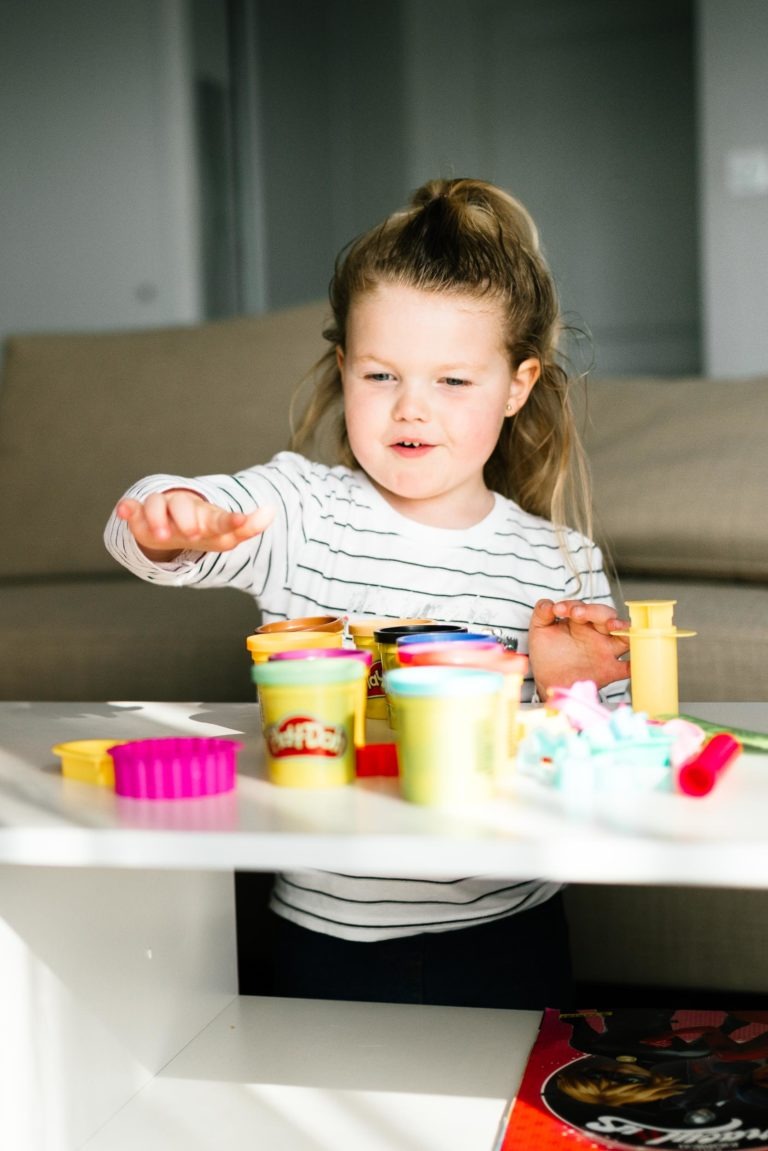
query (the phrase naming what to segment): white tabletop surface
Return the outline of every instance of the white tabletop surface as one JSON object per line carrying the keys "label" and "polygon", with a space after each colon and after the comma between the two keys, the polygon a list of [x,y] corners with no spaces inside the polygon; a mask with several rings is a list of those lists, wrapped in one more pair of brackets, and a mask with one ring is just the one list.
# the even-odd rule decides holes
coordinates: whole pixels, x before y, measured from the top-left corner
{"label": "white tabletop surface", "polygon": [[[258,712],[255,704],[93,703],[0,703],[0,864],[275,870],[297,867],[403,875],[493,874],[508,877],[536,876],[571,882],[660,883],[764,887],[768,873],[768,755],[742,755],[709,796],[697,800],[674,794],[650,793],[622,802],[614,799],[588,811],[566,811],[558,794],[531,780],[519,780],[515,794],[459,811],[441,811],[408,804],[399,797],[396,779],[373,779],[325,792],[278,788],[266,781]],[[69,739],[100,738],[128,739],[171,734],[228,734],[243,740],[235,792],[210,798],[164,802],[123,799],[106,790],[62,778],[52,745]],[[682,710],[718,722],[768,731],[768,704],[688,704]],[[383,723],[376,737],[392,738]]]}

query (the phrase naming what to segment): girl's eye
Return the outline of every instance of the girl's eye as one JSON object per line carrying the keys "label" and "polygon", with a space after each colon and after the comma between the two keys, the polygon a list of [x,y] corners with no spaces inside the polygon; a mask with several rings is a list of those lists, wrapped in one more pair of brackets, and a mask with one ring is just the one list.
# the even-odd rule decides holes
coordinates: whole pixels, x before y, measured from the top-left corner
{"label": "girl's eye", "polygon": [[376,382],[385,382],[393,378],[391,374],[386,372],[377,372],[373,373],[367,373],[365,378]]}
{"label": "girl's eye", "polygon": [[451,377],[444,377],[443,382],[452,387],[456,387],[467,386],[471,382],[463,378]]}

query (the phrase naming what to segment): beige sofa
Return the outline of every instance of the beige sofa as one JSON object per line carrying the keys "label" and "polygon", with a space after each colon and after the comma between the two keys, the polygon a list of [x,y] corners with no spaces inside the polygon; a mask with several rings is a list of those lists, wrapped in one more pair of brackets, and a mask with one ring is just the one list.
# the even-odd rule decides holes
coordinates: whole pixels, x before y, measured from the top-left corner
{"label": "beige sofa", "polygon": [[0,587],[0,625],[4,656],[0,670],[0,698],[91,700],[124,698],[240,700],[253,699],[245,637],[260,621],[252,600],[236,592],[156,589],[121,570],[104,549],[101,532],[116,499],[133,480],[148,472],[215,473],[251,464],[286,446],[288,405],[293,386],[322,351],[321,328],[326,309],[321,305],[262,318],[234,320],[197,327],[119,333],[24,336],[7,340],[0,403]]}
{"label": "beige sofa", "polygon": [[[676,599],[675,617],[679,627],[696,629],[697,636],[679,641],[680,700],[768,700],[768,451],[768,375],[753,380],[647,379],[600,380],[592,383],[585,436],[593,471],[599,539],[609,541],[619,574],[617,598]],[[654,996],[660,987],[712,988],[745,993],[768,992],[768,892],[646,887],[629,889],[610,886],[610,861],[606,861],[606,887],[573,887],[567,892],[576,972],[589,981],[649,986]],[[763,724],[768,730],[768,703]]]}
{"label": "beige sofa", "polygon": [[[0,623],[0,698],[64,700],[143,699],[247,700],[253,697],[245,638],[259,620],[253,603],[239,592],[156,589],[124,573],[103,550],[101,532],[114,501],[132,480],[149,472],[223,472],[265,459],[287,444],[288,405],[296,383],[321,353],[325,304],[314,304],[261,317],[243,318],[186,328],[95,334],[27,335],[7,340],[0,393]],[[768,700],[768,382],[767,378],[749,381],[623,379],[594,381],[582,420],[594,474],[598,539],[609,542],[619,575],[618,598],[673,598],[677,625],[699,632],[679,645],[682,700]],[[570,889],[577,972],[585,979],[757,990],[768,987],[761,960],[768,942],[768,897],[760,893],[716,893],[604,887]]]}
{"label": "beige sofa", "polygon": [[666,379],[633,378],[591,382],[587,410],[583,416],[585,440],[593,472],[597,538],[610,549],[618,571],[617,600],[644,598],[676,599],[675,620],[679,627],[696,629],[697,637],[679,641],[680,695],[683,700],[768,700],[768,514],[768,374],[752,380]]}

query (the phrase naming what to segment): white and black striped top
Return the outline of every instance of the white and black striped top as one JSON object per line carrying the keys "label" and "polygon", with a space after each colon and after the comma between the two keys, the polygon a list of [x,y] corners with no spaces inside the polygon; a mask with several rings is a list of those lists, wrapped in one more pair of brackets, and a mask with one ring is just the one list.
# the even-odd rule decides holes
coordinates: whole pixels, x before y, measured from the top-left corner
{"label": "white and black striped top", "polygon": [[[265,621],[321,614],[385,617],[424,617],[476,627],[518,640],[518,650],[526,652],[530,617],[535,602],[542,597],[612,602],[599,550],[574,531],[565,531],[568,563],[551,522],[522,511],[515,503],[496,494],[493,509],[482,522],[464,530],[433,528],[403,517],[389,506],[363,473],[341,467],[329,468],[287,451],[266,464],[230,476],[184,477],[162,475],[145,478],[125,494],[139,500],[168,487],[189,487],[217,505],[246,512],[266,503],[278,508],[274,522],[262,536],[227,553],[184,553],[170,564],[156,565],[144,557],[124,523],[113,517],[106,526],[105,543],[113,556],[144,580],[174,586],[235,587],[256,597]],[[545,901],[559,888],[557,884],[461,876],[443,881],[300,872],[278,876],[273,897],[274,910],[302,926],[351,940],[376,940],[490,921]],[[523,699],[531,699],[533,684],[525,683]],[[625,685],[616,683],[614,693],[622,696]]]}

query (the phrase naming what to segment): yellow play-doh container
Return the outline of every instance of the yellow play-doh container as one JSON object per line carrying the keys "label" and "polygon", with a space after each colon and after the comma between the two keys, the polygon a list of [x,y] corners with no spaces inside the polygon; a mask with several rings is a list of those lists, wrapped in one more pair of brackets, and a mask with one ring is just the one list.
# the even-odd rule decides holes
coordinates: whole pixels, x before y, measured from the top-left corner
{"label": "yellow play-doh container", "polygon": [[520,736],[519,720],[522,684],[528,669],[528,659],[525,655],[509,652],[494,669],[500,671],[504,678],[504,696],[506,703],[506,746],[508,763],[512,763],[516,754]]}
{"label": "yellow play-doh container", "polygon": [[113,788],[115,783],[114,770],[114,762],[107,750],[123,742],[112,739],[84,739],[59,743],[52,748],[52,752],[60,757],[62,775],[76,781],[109,788]]}
{"label": "yellow play-doh container", "polygon": [[383,685],[383,674],[381,660],[377,642],[374,638],[374,631],[389,626],[399,626],[429,624],[433,622],[427,619],[411,618],[394,619],[385,617],[352,619],[348,622],[348,632],[356,648],[371,652],[372,660],[368,674],[366,716],[371,719],[388,719],[388,707]]}
{"label": "yellow play-doh container", "polygon": [[269,780],[277,785],[302,788],[330,788],[345,785],[355,780],[355,733],[359,728],[364,697],[361,688],[366,669],[362,661],[354,659],[297,659],[262,662],[252,666],[252,676],[258,687]]}
{"label": "yellow play-doh container", "polygon": [[427,635],[423,642],[403,644],[401,640],[398,645],[398,659],[403,666],[441,666],[477,668],[500,672],[504,678],[504,698],[506,706],[504,716],[506,763],[501,766],[500,776],[504,777],[512,771],[519,738],[518,718],[520,705],[522,683],[528,668],[528,656],[506,649],[503,644],[492,640],[460,642],[461,635],[453,642],[433,638]]}
{"label": "yellow play-doh container", "polygon": [[277,632],[312,631],[326,631],[335,633],[344,631],[344,619],[340,616],[322,615],[324,616],[302,617],[276,621],[262,625],[256,629],[256,634],[271,634]]}
{"label": "yellow play-doh container", "polygon": [[372,660],[371,652],[355,648],[313,648],[278,652],[269,657],[270,662],[291,659],[313,659],[336,658],[356,660],[361,661],[363,666],[360,676],[360,682],[359,686],[360,698],[356,714],[355,731],[355,744],[358,748],[364,745],[366,736],[365,727],[368,676]]}
{"label": "yellow play-doh container", "polygon": [[402,794],[408,801],[429,806],[458,806],[487,799],[492,795],[499,763],[504,755],[503,678],[500,673],[483,669],[430,666],[393,669],[386,676],[387,692],[396,702],[398,721],[396,740]]}
{"label": "yellow play-doh container", "polygon": [[246,644],[254,664],[265,662],[276,653],[298,649],[325,648],[341,648],[343,644],[343,633],[339,631],[314,631],[295,630],[291,631],[257,632],[247,636]]}
{"label": "yellow play-doh container", "polygon": [[344,646],[344,621],[342,617],[332,616],[316,616],[283,620],[261,625],[255,632],[247,637],[246,643],[254,663],[264,662],[277,652],[305,648],[335,648]]}
{"label": "yellow play-doh container", "polygon": [[613,631],[611,635],[627,637],[629,641],[630,692],[633,710],[645,713],[651,718],[667,715],[675,715],[679,713],[677,640],[694,636],[696,632],[677,628],[673,621],[673,609],[677,600],[634,600],[625,602],[630,614],[630,629]]}
{"label": "yellow play-doh container", "polygon": [[432,633],[451,633],[466,632],[467,628],[461,625],[440,624],[436,622],[411,624],[391,623],[374,631],[373,635],[379,655],[386,706],[386,717],[393,730],[396,726],[396,706],[388,695],[386,687],[386,673],[400,666],[397,641],[402,637],[420,635],[427,636]]}
{"label": "yellow play-doh container", "polygon": [[[276,653],[299,649],[334,649],[343,647],[343,631],[318,631],[279,629],[272,631],[257,631],[247,637],[246,645],[251,655],[253,665],[265,663]],[[261,704],[259,684],[255,680],[256,684],[256,699]]]}

